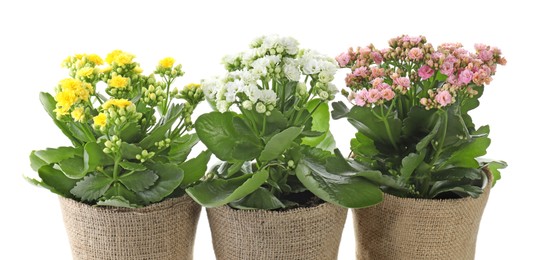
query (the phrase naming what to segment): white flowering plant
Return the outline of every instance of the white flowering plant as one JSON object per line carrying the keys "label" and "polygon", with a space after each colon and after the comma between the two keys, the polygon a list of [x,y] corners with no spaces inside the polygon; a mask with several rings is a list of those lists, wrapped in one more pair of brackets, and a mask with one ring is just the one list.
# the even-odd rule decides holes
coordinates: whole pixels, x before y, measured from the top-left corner
{"label": "white flowering plant", "polygon": [[211,153],[203,150],[196,158],[186,160],[192,148],[199,140],[196,134],[189,133],[193,126],[191,116],[195,108],[204,98],[199,84],[189,84],[180,91],[171,84],[184,73],[180,64],[176,65],[174,58],[168,57],[161,60],[153,74],[145,76],[132,54],[118,50],[107,55],[106,63],[96,54],[78,54],[67,58],[62,65],[69,70],[70,77],[61,80],[57,87],[55,96],[44,92],[40,94],[41,103],[56,125],[73,145],[32,151],[30,155],[31,167],[38,173],[39,179],[26,178],[32,183],[45,188],[61,196],[93,205],[127,207],[139,207],[158,202],[166,198],[185,195],[184,189],[202,177],[206,170]]}
{"label": "white flowering plant", "polygon": [[377,49],[373,44],[344,52],[336,58],[341,67],[351,69],[346,78],[347,90],[343,91],[352,105],[350,109],[342,102],[333,103],[332,115],[334,119],[346,118],[358,131],[351,141],[351,158],[348,162],[337,152],[338,158],[324,165],[313,160],[304,160],[313,172],[329,172],[361,177],[379,185],[384,192],[401,197],[433,199],[472,197],[479,197],[490,178],[484,171],[490,171],[493,185],[500,177],[499,169],[507,167],[507,163],[483,158],[491,142],[489,136],[489,126],[476,127],[469,112],[479,106],[479,99],[495,74],[498,66],[507,63],[498,48],[480,44],[475,44],[475,52],[466,50],[460,43],[444,43],[435,48],[422,36],[403,35],[389,40],[389,48]]}
{"label": "white flowering plant", "polygon": [[332,82],[338,66],[334,59],[311,50],[300,49],[296,40],[288,37],[264,36],[252,41],[249,50],[234,56],[226,56],[223,61],[228,72],[222,77],[202,81],[202,88],[207,99],[217,111],[202,115],[195,121],[195,129],[200,139],[214,155],[223,161],[207,173],[203,182],[187,189],[187,193],[199,203],[208,207],[227,205],[239,209],[280,209],[307,205],[309,202],[320,201],[307,187],[321,185],[320,189],[329,189],[330,180],[320,183],[306,176],[297,176],[295,169],[305,154],[330,155],[335,146],[335,142],[329,130],[330,117],[328,104],[338,91]]}

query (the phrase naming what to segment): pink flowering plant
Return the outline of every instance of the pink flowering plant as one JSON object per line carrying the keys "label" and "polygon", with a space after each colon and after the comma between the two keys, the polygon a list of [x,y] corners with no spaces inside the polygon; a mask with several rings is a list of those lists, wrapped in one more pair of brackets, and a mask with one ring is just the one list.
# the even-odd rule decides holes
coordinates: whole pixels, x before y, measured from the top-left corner
{"label": "pink flowering plant", "polygon": [[482,169],[486,167],[492,173],[493,183],[501,177],[498,169],[506,167],[505,162],[482,159],[490,143],[488,126],[476,127],[468,111],[477,107],[485,86],[491,82],[498,65],[504,65],[506,61],[499,49],[481,44],[475,44],[475,52],[468,51],[460,44],[442,44],[435,49],[423,36],[413,37],[404,35],[389,40],[389,48],[379,49],[372,45],[351,49],[337,56],[339,67],[351,69],[345,79],[348,90],[342,91],[352,105],[351,110],[342,102],[334,103],[332,115],[334,119],[346,118],[358,131],[351,141],[351,160],[344,163],[341,154],[337,153],[341,164],[337,166],[306,160],[307,165],[318,172],[327,171],[357,176],[378,184],[384,192],[402,197],[429,198],[453,198],[480,195],[488,177]]}
{"label": "pink flowering plant", "polygon": [[174,58],[168,57],[161,60],[152,74],[144,75],[133,54],[115,49],[104,60],[95,54],[79,54],[69,57],[62,63],[69,71],[69,76],[59,82],[54,95],[44,92],[40,94],[41,103],[56,125],[70,141],[71,145],[32,151],[30,155],[31,167],[38,173],[39,179],[27,178],[30,182],[47,189],[61,196],[93,205],[127,207],[140,207],[185,194],[184,189],[202,177],[211,154],[207,151],[202,152],[195,158],[187,160],[190,151],[199,140],[196,134],[190,133],[193,127],[191,116],[195,108],[204,98],[199,84],[190,84],[179,90],[171,84],[184,74],[181,64],[176,64]]}

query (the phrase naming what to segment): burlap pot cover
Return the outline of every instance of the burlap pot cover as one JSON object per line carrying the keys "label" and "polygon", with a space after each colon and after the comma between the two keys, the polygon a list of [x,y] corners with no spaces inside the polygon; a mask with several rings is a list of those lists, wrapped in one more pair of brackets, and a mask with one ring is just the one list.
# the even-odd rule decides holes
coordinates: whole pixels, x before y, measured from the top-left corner
{"label": "burlap pot cover", "polygon": [[65,226],[71,246],[73,259],[78,260],[89,259],[102,260],[106,259],[113,260],[140,260],[144,259],[175,260],[191,260],[193,256],[193,248],[196,229],[201,207],[188,196],[183,196],[179,198],[168,199],[162,202],[138,209],[133,209],[110,207],[100,207],[90,206],[73,200],[60,197],[60,202]]}
{"label": "burlap pot cover", "polygon": [[483,193],[476,199],[470,197],[459,199],[440,200],[399,198],[385,193],[383,202],[373,207],[361,209],[352,209],[353,215],[356,239],[356,252],[358,260],[433,260],[461,260],[474,259],[476,242],[480,221],[487,202],[491,186],[489,182]]}
{"label": "burlap pot cover", "polygon": [[301,208],[284,211],[252,210],[236,210],[226,206],[214,208],[208,208],[207,212],[213,240],[213,246],[217,260],[286,260],[333,260],[337,259],[339,245],[348,210],[328,203],[324,203],[318,206],[309,208]]}

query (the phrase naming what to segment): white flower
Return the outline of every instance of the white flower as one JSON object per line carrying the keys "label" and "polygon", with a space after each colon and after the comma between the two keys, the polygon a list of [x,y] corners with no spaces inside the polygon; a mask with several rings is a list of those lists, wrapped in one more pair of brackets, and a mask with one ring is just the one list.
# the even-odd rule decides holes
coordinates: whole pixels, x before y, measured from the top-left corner
{"label": "white flower", "polygon": [[221,80],[217,77],[206,79],[201,81],[201,87],[203,91],[205,96],[210,100],[214,100],[216,96],[216,95],[220,89],[222,84]]}
{"label": "white flower", "polygon": [[259,113],[265,113],[266,111],[266,106],[262,103],[260,102],[256,104],[256,111]]}
{"label": "white flower", "polygon": [[261,90],[254,84],[250,84],[246,86],[245,87],[244,92],[251,102],[256,103],[259,99],[261,95]]}
{"label": "white flower", "polygon": [[304,58],[300,61],[302,61],[302,69],[305,75],[310,75],[319,73],[320,70],[318,61],[317,60],[317,59],[312,58],[308,58],[304,59]]}
{"label": "white flower", "polygon": [[327,90],[331,93],[329,94],[334,95],[338,93],[339,91],[339,90],[336,86],[335,84],[329,83],[327,85]]}
{"label": "white flower", "polygon": [[260,93],[259,100],[265,103],[266,104],[276,104],[277,96],[275,92],[273,90],[269,89],[262,89],[264,90],[260,90]]}
{"label": "white flower", "polygon": [[222,113],[227,111],[230,105],[229,103],[228,103],[224,100],[218,100],[216,103],[216,107],[218,111]]}
{"label": "white flower", "polygon": [[334,78],[334,75],[328,71],[326,71],[322,70],[319,74],[318,77],[320,82],[327,83],[331,82]]}
{"label": "white flower", "polygon": [[227,55],[223,57],[222,62],[226,68],[234,67],[242,65],[240,63],[240,62],[242,59],[242,53],[240,53],[236,55]]}
{"label": "white flower", "polygon": [[321,91],[319,94],[319,97],[323,100],[327,100],[329,98],[329,94],[325,91]]}
{"label": "white flower", "polygon": [[283,37],[281,41],[283,46],[288,54],[293,55],[297,54],[299,49],[298,46],[298,41],[291,37]]}
{"label": "white flower", "polygon": [[290,64],[288,63],[284,65],[284,70],[283,70],[286,77],[291,81],[299,81],[300,79],[301,73],[297,65],[295,64]]}
{"label": "white flower", "polygon": [[248,100],[246,100],[242,102],[242,107],[248,110],[252,110],[253,106],[253,105],[252,101]]}
{"label": "white flower", "polygon": [[335,75],[338,69],[338,66],[333,59],[324,57],[321,57],[325,59],[319,59],[318,61],[320,70],[325,72],[329,74]]}
{"label": "white flower", "polygon": [[303,82],[299,82],[297,85],[296,89],[296,93],[300,96],[306,96],[308,92],[307,89],[307,85]]}

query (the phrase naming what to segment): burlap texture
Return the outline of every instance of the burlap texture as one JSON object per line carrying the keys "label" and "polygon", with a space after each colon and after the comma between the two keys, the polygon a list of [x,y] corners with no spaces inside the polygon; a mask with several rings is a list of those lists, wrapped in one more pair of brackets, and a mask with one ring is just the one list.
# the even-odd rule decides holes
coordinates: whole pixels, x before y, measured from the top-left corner
{"label": "burlap texture", "polygon": [[346,217],[347,209],[327,203],[318,206],[309,208],[301,208],[284,211],[250,210],[236,210],[227,206],[207,209],[207,212],[213,240],[213,246],[217,260],[329,260],[337,259],[339,246]]}
{"label": "burlap texture", "polygon": [[179,198],[168,199],[162,202],[137,209],[133,209],[110,207],[94,207],[73,200],[60,197],[60,202],[66,230],[70,241],[73,259],[78,260],[92,259],[97,260],[140,260],[144,259],[149,260],[191,260],[193,256],[193,248],[196,229],[201,207],[186,195]]}
{"label": "burlap texture", "polygon": [[490,186],[490,181],[484,192],[476,199],[470,197],[459,199],[440,200],[399,198],[385,193],[383,202],[373,207],[362,209],[352,209],[353,215],[356,239],[356,252],[358,260],[465,260],[474,259],[476,242],[480,221],[489,196]]}

